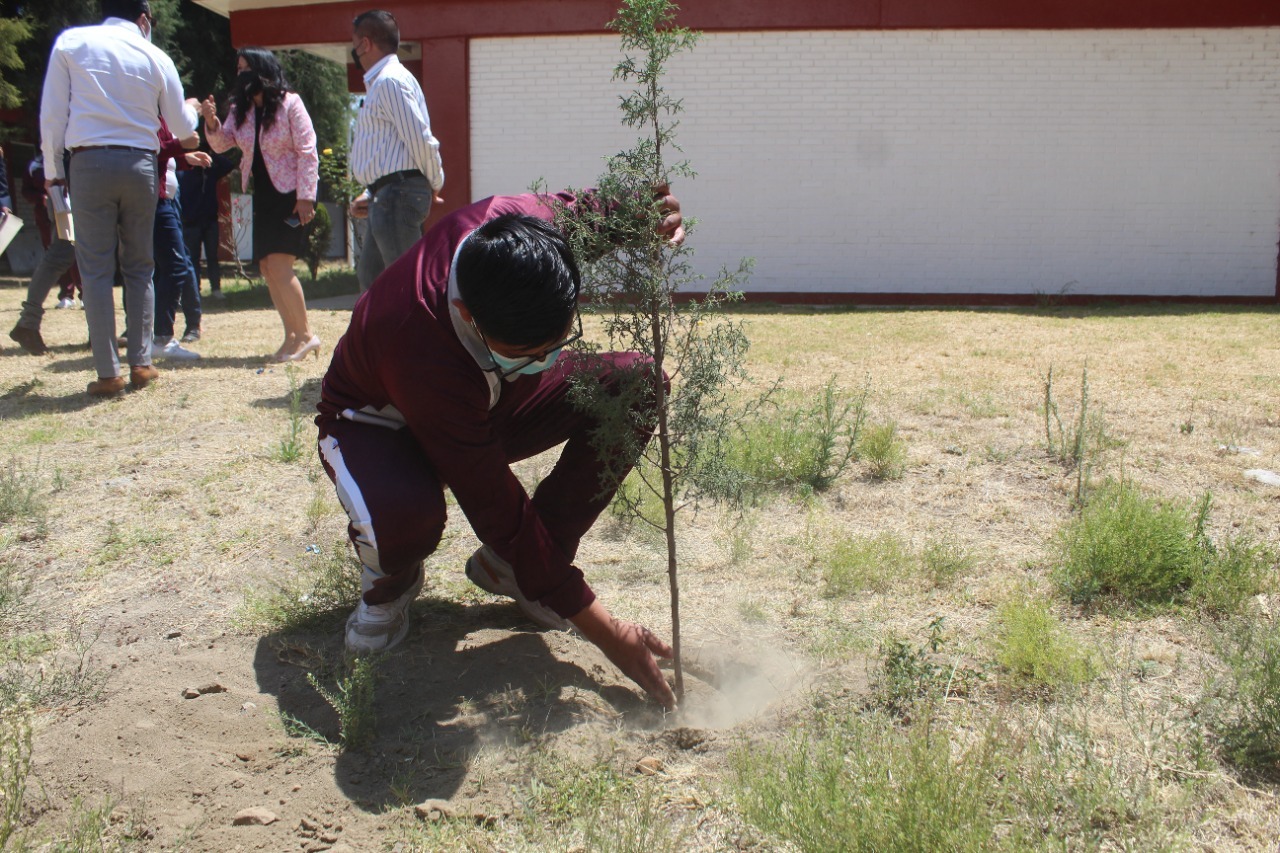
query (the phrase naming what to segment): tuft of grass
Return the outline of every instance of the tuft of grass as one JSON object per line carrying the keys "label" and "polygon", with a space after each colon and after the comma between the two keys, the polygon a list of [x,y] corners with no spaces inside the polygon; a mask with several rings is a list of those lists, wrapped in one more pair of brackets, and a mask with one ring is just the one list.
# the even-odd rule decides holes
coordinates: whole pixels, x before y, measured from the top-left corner
{"label": "tuft of grass", "polygon": [[886,592],[902,580],[914,576],[918,564],[907,543],[895,534],[888,532],[868,537],[848,537],[838,540],[822,558],[823,596],[831,598],[845,597],[860,591]]}
{"label": "tuft of grass", "polygon": [[901,479],[905,472],[906,456],[906,443],[898,436],[896,423],[892,421],[868,427],[858,442],[858,453],[866,461],[871,477],[876,480],[894,480]]}
{"label": "tuft of grass", "polygon": [[19,463],[16,457],[11,457],[7,465],[0,469],[0,525],[22,520],[34,523],[39,530],[47,528],[47,503],[41,487],[40,478],[37,472],[25,470]]}
{"label": "tuft of grass", "polygon": [[857,457],[859,440],[865,420],[868,388],[852,398],[845,398],[832,376],[813,403],[788,407],[779,405],[767,416],[746,423],[730,443],[727,455],[728,466],[744,475],[753,498],[773,490],[792,490],[802,494],[818,493],[829,489]]}
{"label": "tuft of grass", "polygon": [[[26,783],[30,770],[33,743],[30,711],[25,708],[8,707],[0,711],[0,849],[9,849],[9,842],[21,831],[26,792]],[[20,842],[17,849],[26,847]]]}
{"label": "tuft of grass", "polygon": [[977,559],[961,545],[941,540],[930,540],[917,552],[897,534],[886,532],[871,536],[839,538],[824,549],[814,560],[820,565],[824,587],[822,593],[827,598],[842,598],[861,591],[884,592],[900,587],[925,585],[931,588],[944,588],[974,568]]}
{"label": "tuft of grass", "polygon": [[1262,590],[1274,559],[1269,550],[1239,536],[1229,540],[1219,549],[1205,533],[1211,501],[1206,493],[1192,514],[1187,506],[1148,497],[1129,481],[1107,481],[1088,496],[1079,516],[1064,527],[1058,537],[1055,582],[1073,603],[1087,605],[1103,600],[1119,604],[1159,608],[1192,603],[1217,616],[1235,612],[1251,596]]}
{"label": "tuft of grass", "polygon": [[316,555],[298,572],[273,589],[264,590],[248,589],[235,621],[241,628],[262,632],[297,633],[328,628],[333,622],[344,619],[359,599],[361,567],[345,539],[333,543],[327,554]]}
{"label": "tuft of grass", "polygon": [[959,578],[972,572],[977,563],[976,557],[962,545],[950,540],[935,539],[927,542],[920,555],[924,575],[935,588],[948,588]]}
{"label": "tuft of grass", "polygon": [[801,853],[909,851],[978,851],[988,849],[1004,811],[999,778],[1004,758],[989,740],[970,748],[959,747],[957,756],[946,738],[922,724],[899,728],[883,714],[853,716],[833,724],[820,724],[783,746],[767,745],[739,749],[730,756],[737,802],[747,820]]}
{"label": "tuft of grass", "polygon": [[1224,669],[1210,680],[1203,705],[1207,706],[1210,727],[1218,737],[1223,755],[1227,762],[1246,771],[1257,773],[1273,781],[1280,781],[1280,623],[1251,616],[1230,621],[1213,637],[1216,651]]}
{"label": "tuft of grass", "polygon": [[1004,603],[997,612],[994,639],[997,663],[1015,688],[1056,691],[1062,688],[1083,684],[1095,676],[1098,669],[1096,659],[1069,635],[1045,602],[1025,597],[1019,597]]}
{"label": "tuft of grass", "polygon": [[381,656],[361,655],[351,659],[348,663],[346,675],[338,678],[333,691],[324,688],[313,672],[307,674],[308,683],[319,693],[338,715],[340,744],[344,750],[359,750],[372,742],[376,735],[375,693]]}

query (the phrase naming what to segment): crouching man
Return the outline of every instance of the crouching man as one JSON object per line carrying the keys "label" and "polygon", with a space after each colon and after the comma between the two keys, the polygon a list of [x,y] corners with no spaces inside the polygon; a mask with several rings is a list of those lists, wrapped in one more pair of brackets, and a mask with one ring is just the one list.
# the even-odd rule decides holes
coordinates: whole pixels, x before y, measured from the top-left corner
{"label": "crouching man", "polygon": [[[583,334],[578,308],[580,273],[567,243],[551,223],[557,201],[573,206],[572,196],[528,194],[484,199],[445,217],[380,276],[358,302],[324,379],[317,420],[321,460],[350,519],[349,532],[363,566],[361,600],[347,622],[345,643],[355,653],[389,650],[406,636],[409,607],[423,585],[423,560],[437,548],[447,520],[443,490],[448,487],[483,545],[466,561],[466,577],[486,591],[513,598],[529,618],[548,629],[574,627],[666,709],[676,701],[653,656],[670,657],[671,647],[645,627],[612,618],[573,563],[580,541],[613,497],[600,491],[605,465],[591,439],[594,422],[568,402],[570,377],[583,369],[608,387],[612,370],[634,364],[641,355],[611,352],[590,362],[564,350]],[[554,468],[529,497],[509,466],[564,443]],[[666,195],[661,231],[677,243],[684,237],[677,199]],[[651,412],[636,412],[633,420],[646,437],[653,427]]]}

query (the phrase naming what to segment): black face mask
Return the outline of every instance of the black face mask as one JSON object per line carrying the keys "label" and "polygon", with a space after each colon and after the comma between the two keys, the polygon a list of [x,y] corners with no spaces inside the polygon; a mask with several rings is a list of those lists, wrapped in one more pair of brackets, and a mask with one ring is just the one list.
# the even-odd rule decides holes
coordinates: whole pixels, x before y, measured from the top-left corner
{"label": "black face mask", "polygon": [[239,73],[236,79],[237,87],[244,92],[246,96],[251,98],[262,92],[262,82],[260,76],[255,72],[251,70],[247,70]]}
{"label": "black face mask", "polygon": [[352,48],[350,52],[353,62],[357,67],[363,70],[363,67],[361,61],[360,56],[357,51],[356,48]]}

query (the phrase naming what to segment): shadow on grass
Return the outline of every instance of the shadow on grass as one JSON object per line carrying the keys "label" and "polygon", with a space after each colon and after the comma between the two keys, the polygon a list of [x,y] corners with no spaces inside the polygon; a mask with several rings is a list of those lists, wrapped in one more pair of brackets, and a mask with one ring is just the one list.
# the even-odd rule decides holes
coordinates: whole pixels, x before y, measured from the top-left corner
{"label": "shadow on grass", "polygon": [[[584,707],[572,697],[589,694],[599,697],[618,714],[645,715],[645,705],[638,695],[622,687],[602,688],[585,669],[556,657],[544,633],[519,629],[527,626],[514,604],[462,605],[424,595],[413,607],[411,629],[403,642],[379,662],[375,699],[376,733],[371,742],[359,750],[338,752],[335,764],[335,783],[355,803],[373,814],[432,798],[449,799],[460,789],[482,747],[518,744],[581,724]],[[328,688],[342,658],[343,613],[330,613],[329,630],[322,633],[319,622],[312,633],[270,633],[259,640],[253,664],[260,689],[277,697],[279,711],[333,743],[339,740],[338,716],[306,678],[310,671]],[[497,697],[520,697],[509,702]]]}
{"label": "shadow on grass", "polygon": [[[322,379],[318,377],[312,377],[303,381],[300,387],[299,410],[302,415],[309,419],[315,415],[316,406],[320,399]],[[291,398],[291,391],[287,390],[278,396],[255,399],[249,404],[254,408],[290,411],[292,405]],[[283,365],[277,366],[273,366],[283,370]]]}

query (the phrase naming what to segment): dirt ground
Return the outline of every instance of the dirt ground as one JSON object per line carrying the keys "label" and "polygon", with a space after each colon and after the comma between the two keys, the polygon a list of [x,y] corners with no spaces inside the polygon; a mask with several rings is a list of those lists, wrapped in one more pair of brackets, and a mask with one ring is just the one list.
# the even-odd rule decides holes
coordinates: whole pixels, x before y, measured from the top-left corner
{"label": "dirt ground", "polygon": [[[1023,584],[1044,584],[1046,547],[1068,514],[1075,477],[1043,453],[1043,373],[1053,364],[1064,412],[1072,411],[1086,365],[1092,400],[1123,447],[1110,452],[1097,474],[1124,472],[1147,488],[1183,501],[1213,490],[1213,531],[1247,530],[1262,541],[1280,545],[1280,490],[1244,478],[1244,469],[1280,470],[1280,349],[1275,310],[1115,311],[798,311],[746,313],[755,377],[810,395],[832,378],[850,393],[869,385],[872,420],[895,420],[908,446],[908,472],[899,482],[877,483],[857,464],[827,493],[810,502],[780,498],[739,518],[713,509],[694,516],[681,534],[689,692],[681,712],[665,716],[626,682],[592,646],[569,634],[537,631],[510,605],[469,586],[461,567],[477,541],[457,511],[429,571],[408,638],[382,665],[377,692],[377,739],[365,752],[344,752],[285,730],[282,713],[334,739],[338,719],[305,676],[331,674],[341,651],[341,612],[311,633],[264,633],[245,628],[246,591],[267,591],[323,561],[345,539],[345,520],[315,457],[309,416],[331,351],[350,315],[345,309],[312,309],[311,322],[324,342],[322,357],[297,366],[304,412],[302,459],[283,463],[277,450],[289,431],[289,374],[264,359],[279,343],[280,323],[271,309],[207,312],[198,363],[165,365],[155,386],[100,403],[83,394],[92,372],[81,311],[50,310],[45,320],[46,357],[24,356],[5,337],[0,355],[0,447],[42,483],[49,496],[46,530],[20,520],[0,529],[0,548],[32,581],[33,619],[44,631],[80,640],[89,670],[105,677],[101,697],[44,709],[38,727],[27,818],[31,838],[54,838],[85,805],[114,803],[115,838],[129,850],[408,850],[421,843],[415,806],[433,799],[489,832],[495,847],[522,836],[531,766],[610,763],[630,773],[657,766],[666,805],[692,828],[690,848],[729,849],[758,845],[719,794],[727,756],[746,737],[785,734],[815,691],[863,696],[876,643],[891,629],[913,637],[938,613],[964,649],[980,649],[994,603]],[[977,554],[976,567],[949,590],[899,590],[832,602],[818,594],[816,560],[826,539],[891,530],[914,544],[943,537]],[[601,598],[618,614],[669,632],[663,558],[647,537],[603,519],[584,543],[578,560]],[[1169,678],[1146,686],[1153,704],[1199,688],[1195,630],[1171,618],[1121,622],[1100,617],[1079,623],[1082,637],[1168,666]],[[1280,819],[1276,791],[1224,787],[1222,806],[1191,834],[1199,849],[1273,850]],[[0,326],[12,328],[23,291],[0,286]],[[233,817],[247,808],[267,809],[278,818],[267,825],[233,825]],[[555,457],[541,457],[518,468],[531,485]],[[68,640],[59,660],[74,658],[76,643]]]}

